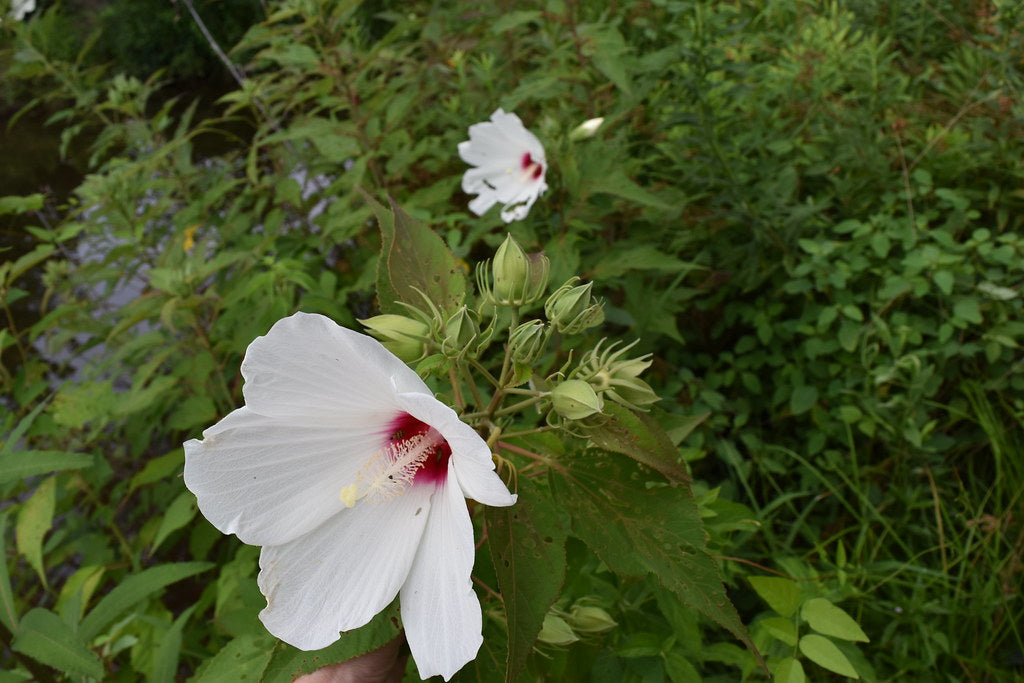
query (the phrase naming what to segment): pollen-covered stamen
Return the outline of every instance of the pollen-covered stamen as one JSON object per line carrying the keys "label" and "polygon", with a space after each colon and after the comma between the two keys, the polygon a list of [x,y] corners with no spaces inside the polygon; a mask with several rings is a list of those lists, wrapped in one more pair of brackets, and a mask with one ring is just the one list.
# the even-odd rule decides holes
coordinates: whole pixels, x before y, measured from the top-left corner
{"label": "pollen-covered stamen", "polygon": [[342,488],[339,493],[339,499],[348,507],[353,507],[357,501],[366,498],[379,502],[388,500],[402,494],[413,482],[418,472],[430,456],[436,454],[440,446],[445,443],[443,437],[435,430],[431,429],[425,433],[396,438],[364,464],[356,476],[356,482]]}

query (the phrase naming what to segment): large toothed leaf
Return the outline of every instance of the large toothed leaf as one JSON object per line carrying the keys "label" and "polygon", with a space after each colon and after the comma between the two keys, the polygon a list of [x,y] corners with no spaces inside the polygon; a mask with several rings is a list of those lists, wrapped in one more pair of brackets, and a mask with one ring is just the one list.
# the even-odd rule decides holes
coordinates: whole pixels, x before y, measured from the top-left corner
{"label": "large toothed leaf", "polygon": [[603,412],[610,418],[590,430],[587,434],[591,441],[600,448],[625,455],[658,471],[673,483],[689,482],[690,478],[683,467],[679,464],[678,451],[665,431],[650,415],[633,411],[610,402],[606,402]]}
{"label": "large toothed leaf", "polygon": [[554,503],[546,487],[541,487],[522,477],[519,482],[518,501],[513,507],[486,507],[486,519],[492,558],[504,602],[508,628],[508,649],[505,667],[505,681],[510,682],[516,679],[533,647],[548,609],[559,595],[565,572],[565,542],[568,528],[563,513]]}
{"label": "large toothed leaf", "polygon": [[652,573],[683,602],[727,629],[756,654],[757,650],[725,592],[717,565],[705,548],[704,531],[693,494],[687,485],[644,487],[642,481],[659,479],[654,472],[641,470],[636,464],[619,455],[589,451],[561,460],[565,467],[554,470],[551,476],[555,497],[571,511],[573,532],[591,547],[612,571],[626,575],[640,576]]}
{"label": "large toothed leaf", "polygon": [[385,313],[407,314],[408,310],[396,303],[400,301],[422,308],[424,304],[423,298],[417,291],[423,292],[441,310],[453,310],[462,301],[466,288],[465,273],[440,237],[419,220],[411,216],[392,200],[390,211],[364,191],[363,196],[377,217],[382,238],[381,255],[378,265],[377,289],[380,308]]}

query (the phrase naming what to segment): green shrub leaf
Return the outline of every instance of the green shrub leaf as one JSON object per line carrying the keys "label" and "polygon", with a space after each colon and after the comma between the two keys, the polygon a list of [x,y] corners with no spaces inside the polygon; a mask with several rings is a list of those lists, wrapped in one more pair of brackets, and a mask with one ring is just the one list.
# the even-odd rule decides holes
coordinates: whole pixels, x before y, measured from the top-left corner
{"label": "green shrub leaf", "polygon": [[826,599],[822,598],[815,598],[805,602],[801,609],[801,616],[814,630],[822,634],[850,641],[861,642],[870,642],[868,638],[856,621],[843,610]]}

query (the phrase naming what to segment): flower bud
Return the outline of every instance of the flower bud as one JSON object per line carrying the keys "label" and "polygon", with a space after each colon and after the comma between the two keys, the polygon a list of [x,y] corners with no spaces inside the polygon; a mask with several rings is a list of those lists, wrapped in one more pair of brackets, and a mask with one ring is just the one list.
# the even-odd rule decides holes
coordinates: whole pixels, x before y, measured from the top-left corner
{"label": "flower bud", "polygon": [[442,342],[442,350],[448,357],[458,357],[473,352],[473,346],[480,336],[480,329],[466,306],[462,306],[449,318],[444,327],[444,338]]}
{"label": "flower bud", "polygon": [[509,235],[499,248],[491,265],[491,274],[494,287],[487,286],[485,273],[478,268],[477,276],[481,291],[486,291],[492,302],[503,305],[520,306],[534,302],[542,296],[547,286],[550,267],[548,259],[541,253],[527,255],[515,240]]}
{"label": "flower bud", "polygon": [[578,380],[567,380],[556,386],[551,392],[550,396],[554,410],[561,416],[567,419],[574,420],[583,419],[601,411],[603,407],[603,401],[586,381]]}
{"label": "flower bud", "polygon": [[566,646],[579,640],[579,638],[565,620],[554,614],[548,613],[544,619],[542,627],[538,635],[538,641],[551,645]]}
{"label": "flower bud", "polygon": [[509,341],[510,354],[513,360],[520,364],[530,365],[536,361],[545,350],[548,337],[548,330],[546,324],[540,320],[532,320],[521,324],[510,334]]}
{"label": "flower bud", "polygon": [[570,132],[568,136],[570,140],[575,141],[583,140],[592,136],[596,133],[603,123],[605,117],[596,117],[588,120],[582,123]]}
{"label": "flower bud", "polygon": [[548,318],[558,331],[567,334],[574,334],[598,325],[604,321],[603,303],[593,300],[591,294],[592,282],[582,285],[573,285],[580,278],[574,277],[564,284],[548,298],[545,304],[545,312]]}
{"label": "flower bud", "polygon": [[514,301],[519,298],[520,293],[527,287],[529,279],[529,262],[525,252],[511,235],[507,235],[503,243],[499,246],[492,263],[492,271],[494,282],[494,295],[497,300],[502,303]]}
{"label": "flower bud", "polygon": [[618,360],[630,349],[636,345],[637,341],[616,350],[620,342],[614,342],[602,351],[603,339],[591,353],[586,356],[580,367],[571,374],[572,377],[587,381],[599,394],[629,408],[637,409],[658,401],[659,397],[648,384],[638,377],[653,363],[649,354],[636,358]]}
{"label": "flower bud", "polygon": [[407,363],[416,362],[423,357],[426,349],[425,340],[429,333],[428,325],[415,319],[393,314],[384,314],[358,321],[390,351],[399,358]]}
{"label": "flower bud", "polygon": [[583,633],[601,633],[612,629],[618,625],[604,609],[594,606],[578,605],[573,607],[568,617],[569,622],[574,630]]}

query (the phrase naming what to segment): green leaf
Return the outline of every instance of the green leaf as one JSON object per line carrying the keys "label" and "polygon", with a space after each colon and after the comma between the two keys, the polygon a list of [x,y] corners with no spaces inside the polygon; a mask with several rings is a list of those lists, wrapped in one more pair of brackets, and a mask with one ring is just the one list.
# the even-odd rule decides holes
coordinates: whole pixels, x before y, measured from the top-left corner
{"label": "green leaf", "polygon": [[466,280],[463,270],[440,237],[418,220],[410,216],[391,199],[391,211],[382,206],[371,196],[361,189],[363,196],[377,217],[382,237],[381,256],[378,264],[377,287],[380,309],[386,313],[405,314],[409,312],[396,302],[404,302],[417,307],[423,307],[424,302],[420,292],[426,295],[434,305],[445,311],[455,310],[465,296]]}
{"label": "green leaf", "polygon": [[869,639],[853,618],[843,610],[826,599],[822,598],[815,598],[806,602],[801,609],[801,616],[814,630],[822,634],[850,641],[861,642],[869,642]]}
{"label": "green leaf", "polygon": [[607,193],[636,203],[663,210],[669,210],[676,208],[643,188],[625,175],[624,171],[618,170],[605,175],[588,176],[588,184],[591,191],[597,193]]}
{"label": "green leaf", "polygon": [[131,479],[129,487],[129,494],[141,486],[159,481],[181,471],[184,461],[184,451],[180,447],[166,454],[152,459]]}
{"label": "green leaf", "polygon": [[217,412],[212,399],[204,395],[194,395],[188,397],[178,405],[166,422],[171,429],[184,431],[199,425],[203,425],[213,422]]}
{"label": "green leaf", "polygon": [[8,571],[8,565],[6,551],[6,533],[8,512],[0,515],[0,559],[4,560],[0,562],[0,623],[10,632],[16,635],[18,630],[18,616]]}
{"label": "green leaf", "polygon": [[40,485],[32,496],[22,506],[18,513],[16,524],[16,545],[19,553],[23,555],[39,576],[42,583],[48,586],[43,562],[42,547],[43,538],[52,526],[56,499],[56,477],[49,477]]}
{"label": "green leaf", "polygon": [[846,657],[831,640],[823,636],[815,634],[810,634],[802,637],[799,643],[799,649],[806,657],[818,665],[835,673],[859,680],[859,675]]}
{"label": "green leaf", "polygon": [[589,451],[559,460],[562,465],[550,474],[555,497],[571,511],[573,532],[591,547],[612,571],[626,575],[641,576],[651,573],[681,600],[730,631],[760,659],[758,652],[725,592],[717,564],[705,549],[705,533],[694,496],[688,485],[648,488],[642,485],[645,475],[632,461],[618,455]]}
{"label": "green leaf", "polygon": [[264,672],[273,654],[272,638],[264,632],[243,634],[230,641],[211,658],[205,661],[190,682],[195,683],[220,683],[225,681],[250,682],[260,682],[264,680]]}
{"label": "green leaf", "polygon": [[954,317],[973,324],[981,324],[983,320],[977,299],[962,297],[955,301],[953,308],[953,313]]}
{"label": "green leaf", "polygon": [[932,278],[942,293],[948,296],[952,293],[955,280],[955,278],[952,272],[944,270],[940,270],[933,273]]}
{"label": "green leaf", "polygon": [[795,582],[782,577],[770,577],[752,576],[747,578],[755,591],[775,612],[784,617],[788,618],[794,615],[801,602],[800,590]]}
{"label": "green leaf", "polygon": [[600,448],[627,456],[658,471],[674,484],[687,483],[691,480],[686,471],[678,462],[678,450],[663,428],[650,415],[633,411],[613,403],[606,402],[602,412],[610,418],[599,425],[586,431],[589,439]]}
{"label": "green leaf", "polygon": [[794,415],[798,415],[807,411],[814,406],[818,399],[818,392],[816,387],[807,385],[794,386],[790,399],[790,410]]}
{"label": "green leaf", "polygon": [[188,491],[184,491],[169,505],[163,517],[151,547],[150,554],[155,553],[157,549],[170,534],[188,524],[194,517],[197,511],[195,495]]}
{"label": "green leaf", "polygon": [[530,22],[540,18],[543,14],[538,10],[524,10],[504,13],[496,20],[491,24],[490,29],[491,33],[496,35]]}
{"label": "green leaf", "polygon": [[783,617],[772,617],[762,620],[760,623],[761,627],[772,636],[790,647],[796,646],[798,641],[798,634],[796,628],[791,620]]}
{"label": "green leaf", "polygon": [[13,195],[0,197],[0,215],[9,214],[20,214],[38,210],[42,208],[44,204],[44,195],[40,193],[30,195],[22,196]]}
{"label": "green leaf", "polygon": [[90,467],[94,464],[94,457],[88,454],[61,452],[63,451],[36,451],[15,451],[0,455],[0,484],[18,480],[41,474],[69,469],[78,469]]}
{"label": "green leaf", "polygon": [[12,649],[60,671],[81,674],[97,679],[104,679],[104,668],[98,656],[87,648],[81,638],[57,614],[41,608],[35,608],[26,614],[20,623]]}
{"label": "green leaf", "polygon": [[261,683],[289,683],[300,675],[311,672],[321,667],[348,660],[378,649],[396,637],[400,632],[397,600],[379,613],[366,626],[344,633],[338,641],[323,650],[304,652],[279,641],[271,648],[272,656],[264,671]]}
{"label": "green leaf", "polygon": [[601,260],[594,269],[590,279],[597,280],[604,278],[617,277],[633,270],[648,270],[664,272],[686,272],[694,270],[706,270],[705,266],[683,261],[672,255],[652,245],[641,245],[612,252],[609,256]]}
{"label": "green leaf", "polygon": [[504,603],[508,628],[507,660],[504,667],[506,681],[514,681],[522,670],[538,636],[549,608],[559,596],[565,571],[565,543],[567,536],[567,524],[562,511],[553,501],[549,492],[524,477],[519,480],[518,501],[511,507],[486,507],[485,511],[491,555]]}
{"label": "green leaf", "polygon": [[111,590],[81,622],[79,632],[87,642],[99,635],[119,617],[143,600],[171,584],[211,568],[214,564],[207,562],[188,562],[159,565],[127,577]]}
{"label": "green leaf", "polygon": [[176,680],[184,627],[196,608],[195,604],[182,612],[163,636],[153,658],[150,675],[149,683],[172,683]]}
{"label": "green leaf", "polygon": [[775,667],[773,674],[773,683],[805,683],[806,677],[803,668],[799,661],[791,656],[780,661]]}

